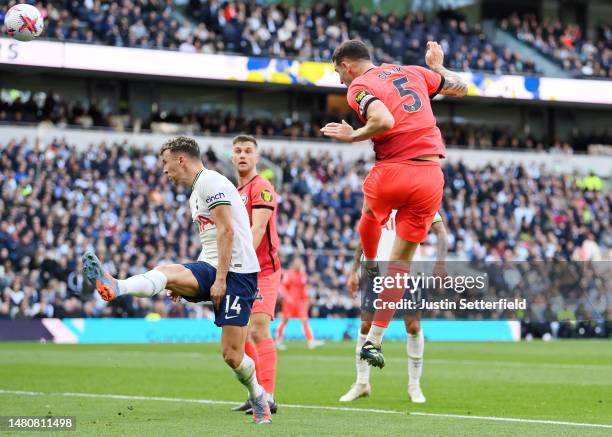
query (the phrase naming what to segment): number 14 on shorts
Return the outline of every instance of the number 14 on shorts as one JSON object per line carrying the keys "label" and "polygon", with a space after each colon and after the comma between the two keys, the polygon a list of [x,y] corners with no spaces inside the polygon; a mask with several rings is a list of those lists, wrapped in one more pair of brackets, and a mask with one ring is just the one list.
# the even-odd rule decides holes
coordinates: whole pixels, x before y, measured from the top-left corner
{"label": "number 14 on shorts", "polygon": [[[239,300],[239,296],[231,296],[227,295],[225,301],[225,309],[226,319],[234,318],[239,316],[242,309]],[[230,315],[230,311],[234,312],[234,315]],[[230,302],[233,300],[233,303]]]}

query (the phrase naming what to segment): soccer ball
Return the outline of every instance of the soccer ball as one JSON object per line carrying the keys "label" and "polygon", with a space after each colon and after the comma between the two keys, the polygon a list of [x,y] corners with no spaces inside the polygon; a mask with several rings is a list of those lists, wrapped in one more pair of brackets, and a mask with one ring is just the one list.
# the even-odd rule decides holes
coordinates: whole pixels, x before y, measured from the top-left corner
{"label": "soccer ball", "polygon": [[40,35],[43,29],[43,19],[38,9],[33,6],[26,4],[19,4],[10,8],[6,14],[4,22],[8,35],[19,41],[31,41]]}

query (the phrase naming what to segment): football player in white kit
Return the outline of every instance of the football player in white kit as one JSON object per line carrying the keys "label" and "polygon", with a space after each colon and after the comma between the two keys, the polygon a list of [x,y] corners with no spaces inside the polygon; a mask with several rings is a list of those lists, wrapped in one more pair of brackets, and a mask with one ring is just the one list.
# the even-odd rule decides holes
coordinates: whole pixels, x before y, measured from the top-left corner
{"label": "football player in white kit", "polygon": [[[423,365],[424,339],[419,317],[408,313],[405,317],[405,323],[407,335],[408,375],[409,379],[408,392],[410,400],[415,403],[425,403],[426,399],[420,387],[420,380]],[[370,377],[370,365],[360,357],[360,352],[371,326],[371,317],[362,317],[362,320],[356,346],[356,360],[357,380],[351,387],[338,401],[345,402],[350,402],[365,396],[369,396],[371,392]],[[436,262],[434,268],[434,275],[446,276],[445,263],[445,258],[447,250],[447,233],[441,217],[438,212],[434,218],[431,229],[436,236],[437,241],[436,256]],[[383,227],[378,249],[377,260],[381,261],[388,260],[395,236],[395,212],[394,210],[387,223]],[[350,293],[355,296],[359,287],[359,281],[360,261],[362,257],[361,245],[359,245],[355,253],[355,260],[347,283]]]}
{"label": "football player in white kit", "polygon": [[224,176],[203,166],[199,147],[196,141],[187,137],[180,136],[167,141],[161,148],[160,155],[163,162],[163,171],[174,184],[190,187],[192,191],[189,202],[193,221],[198,225],[202,250],[197,262],[159,266],[143,274],[120,280],[103,271],[101,263],[93,252],[86,252],[83,256],[83,270],[88,279],[94,283],[103,300],[110,301],[124,294],[130,294],[142,297],[151,297],[165,291],[176,301],[182,297],[191,302],[212,301],[215,312],[215,324],[222,328],[221,343],[223,358],[232,369],[240,382],[247,388],[253,409],[253,421],[259,424],[271,423],[268,395],[257,381],[254,362],[244,351],[248,323],[252,304],[257,294],[257,275],[260,268],[253,245],[249,219],[245,206],[235,186]]}

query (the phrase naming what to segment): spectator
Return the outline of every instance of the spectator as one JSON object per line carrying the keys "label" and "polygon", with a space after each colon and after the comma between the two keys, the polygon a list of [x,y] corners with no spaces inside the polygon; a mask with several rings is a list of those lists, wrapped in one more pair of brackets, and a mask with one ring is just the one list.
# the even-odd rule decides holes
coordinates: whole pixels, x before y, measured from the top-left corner
{"label": "spectator", "polygon": [[[487,41],[479,23],[470,26],[463,17],[448,17],[444,12],[437,18],[426,20],[422,13],[408,14],[402,17],[391,14],[386,17],[377,12],[371,13],[364,9],[353,17],[349,2],[314,3],[313,7],[298,7],[281,4],[267,4],[263,6],[253,1],[242,2],[190,1],[183,16],[193,18],[193,23],[185,20],[179,22],[171,16],[175,5],[170,1],[151,2],[139,0],[100,1],[84,2],[51,0],[39,3],[46,25],[45,37],[66,41],[146,48],[160,48],[194,53],[231,52],[249,56],[296,57],[304,60],[329,61],[334,49],[344,40],[351,38],[363,39],[376,48],[374,55],[377,62],[415,63],[423,65],[426,40],[433,39],[440,41],[451,63],[451,68],[462,70],[482,70],[501,73],[535,73],[534,63],[521,61],[520,55],[496,46]],[[581,34],[579,28],[571,27],[563,36],[562,42],[572,50]],[[599,47],[592,44],[581,47],[585,57],[595,57]],[[596,63],[592,69],[601,68]]]}
{"label": "spectator", "polygon": [[559,21],[539,20],[534,14],[526,14],[521,17],[516,13],[500,22],[500,28],[513,34],[520,40],[531,45],[574,75],[580,77],[593,77],[608,78],[612,77],[612,32],[609,25],[602,24],[597,27],[595,41],[586,37],[579,26],[571,23],[564,25]]}
{"label": "spectator", "polygon": [[[107,306],[81,277],[79,257],[86,249],[95,249],[109,270],[121,278],[164,262],[185,262],[196,259],[202,247],[194,237],[189,210],[184,208],[185,194],[171,185],[163,175],[158,160],[148,151],[121,144],[94,144],[81,152],[57,139],[49,144],[10,141],[0,147],[0,318],[63,317],[143,317],[148,314],[162,316],[210,317],[210,309],[191,304],[176,308],[164,295],[153,301],[122,298]],[[448,229],[450,256],[476,263],[517,261],[554,260],[590,260],[609,259],[611,194],[604,189],[592,191],[582,189],[578,175],[560,175],[536,166],[503,162],[472,168],[458,162],[444,164],[445,194],[442,211]],[[347,274],[358,237],[356,227],[363,198],[360,185],[370,165],[363,159],[350,160],[328,153],[289,154],[285,151],[269,151],[263,155],[277,166],[283,176],[279,183],[278,228],[281,245],[279,252],[284,267],[301,257],[308,276],[308,292],[313,316],[333,317],[355,315],[359,304],[348,296],[346,289]],[[602,282],[591,278],[585,286],[570,278],[567,288],[594,289],[593,303],[605,289]],[[503,285],[499,289],[509,294],[513,289]],[[429,251],[432,239],[425,244],[424,255]],[[529,281],[515,286],[519,289],[530,286]],[[562,310],[557,303],[551,307],[558,314]],[[563,278],[563,271],[552,276]]]}

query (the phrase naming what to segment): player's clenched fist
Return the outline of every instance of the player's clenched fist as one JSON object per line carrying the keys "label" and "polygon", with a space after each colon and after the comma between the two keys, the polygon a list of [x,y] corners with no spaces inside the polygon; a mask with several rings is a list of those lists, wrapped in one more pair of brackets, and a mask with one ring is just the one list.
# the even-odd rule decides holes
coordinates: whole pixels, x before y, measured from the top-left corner
{"label": "player's clenched fist", "polygon": [[437,42],[433,41],[429,41],[427,44],[427,51],[425,57],[427,65],[431,68],[435,66],[439,66],[443,65],[444,53],[441,46]]}

